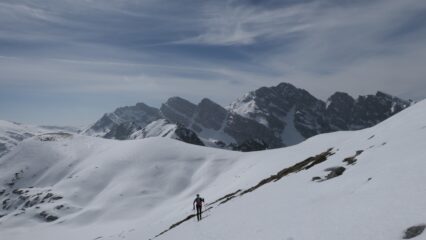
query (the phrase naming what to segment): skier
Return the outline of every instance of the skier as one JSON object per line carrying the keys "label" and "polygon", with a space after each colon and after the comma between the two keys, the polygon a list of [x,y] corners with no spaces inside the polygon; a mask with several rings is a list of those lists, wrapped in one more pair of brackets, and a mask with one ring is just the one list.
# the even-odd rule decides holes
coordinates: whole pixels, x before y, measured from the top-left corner
{"label": "skier", "polygon": [[194,211],[196,206],[197,212],[197,220],[200,221],[202,217],[201,215],[202,213],[202,205],[204,201],[204,199],[199,196],[201,195],[197,194],[195,199],[193,203],[193,209]]}

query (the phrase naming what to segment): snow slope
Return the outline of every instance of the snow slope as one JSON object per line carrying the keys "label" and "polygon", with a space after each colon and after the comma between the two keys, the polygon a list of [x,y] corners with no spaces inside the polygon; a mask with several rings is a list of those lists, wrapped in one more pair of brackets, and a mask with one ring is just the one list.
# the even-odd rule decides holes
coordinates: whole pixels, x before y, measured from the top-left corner
{"label": "snow slope", "polygon": [[130,139],[141,139],[151,137],[156,137],[160,136],[161,137],[174,138],[176,137],[174,133],[174,132],[177,128],[177,124],[171,123],[164,119],[160,119],[152,122],[145,127],[145,128],[135,132],[130,136]]}
{"label": "snow slope", "polygon": [[[1,209],[0,228],[2,239],[150,239],[192,214],[192,201],[195,194],[200,193],[212,207],[205,214],[206,218],[198,223],[192,217],[154,239],[282,239],[287,240],[332,239],[401,239],[404,232],[408,227],[426,223],[426,190],[424,186],[426,179],[426,148],[426,101],[422,101],[372,128],[351,132],[338,132],[315,136],[300,144],[288,148],[248,153],[233,152],[191,145],[165,138],[152,138],[130,141],[118,141],[68,134],[50,134],[27,139],[11,152],[0,159],[0,194],[1,203],[6,200],[6,209]],[[25,207],[25,202],[38,197],[33,206]],[[345,171],[339,176],[335,170],[342,167]],[[425,233],[414,239],[426,239]],[[228,194],[228,198],[213,202]],[[60,217],[53,221],[49,216]],[[41,202],[50,192],[51,196]],[[324,171],[330,168],[334,171]]]}
{"label": "snow slope", "polygon": [[55,131],[70,132],[77,132],[78,129],[71,127],[42,126],[36,126],[23,124],[19,123],[0,120],[0,157],[4,155],[8,152],[20,142],[25,139],[39,134]]}
{"label": "snow slope", "polygon": [[197,134],[191,130],[181,125],[174,123],[172,123],[165,119],[161,119],[154,121],[149,124],[142,129],[135,132],[130,135],[129,139],[140,139],[152,137],[162,137],[174,139],[182,141],[188,143],[197,145],[204,146],[204,144],[200,138],[198,138]]}
{"label": "snow slope", "polygon": [[287,123],[287,125],[284,129],[281,134],[281,138],[286,146],[290,146],[301,142],[305,139],[304,138],[297,129],[294,124],[295,112],[295,108],[293,107],[287,114],[283,121]]}

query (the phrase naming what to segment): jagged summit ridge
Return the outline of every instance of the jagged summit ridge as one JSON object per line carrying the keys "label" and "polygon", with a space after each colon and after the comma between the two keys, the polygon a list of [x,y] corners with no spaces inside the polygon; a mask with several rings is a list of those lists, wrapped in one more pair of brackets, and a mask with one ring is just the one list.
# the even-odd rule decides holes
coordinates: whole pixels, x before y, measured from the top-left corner
{"label": "jagged summit ridge", "polygon": [[254,120],[272,129],[276,135],[281,135],[283,143],[296,143],[320,133],[343,130],[355,130],[370,127],[382,121],[407,107],[412,103],[379,91],[375,95],[359,96],[356,100],[348,94],[343,92],[336,92],[325,102],[316,98],[304,89],[297,88],[288,83],[282,83],[273,87],[262,87],[245,95],[229,105],[227,108],[230,111]]}
{"label": "jagged summit ridge", "polygon": [[222,106],[207,98],[203,98],[197,105],[179,96],[168,98],[158,109],[139,102],[134,106],[117,108],[113,113],[105,114],[102,118],[85,131],[85,134],[115,139],[131,139],[131,135],[157,120],[164,119],[173,124],[194,133],[207,146],[234,149],[239,145],[260,140],[270,148],[293,145],[317,134],[343,130],[355,130],[370,127],[384,120],[409,106],[409,102],[379,91],[374,95],[360,96],[356,99],[344,92],[337,92],[330,96],[326,102],[316,98],[306,90],[296,87],[288,83],[281,83],[276,86],[259,88],[244,95],[226,107]]}
{"label": "jagged summit ridge", "polygon": [[263,139],[268,142],[271,146],[276,147],[281,146],[280,140],[266,127],[253,120],[244,117],[229,111],[223,107],[209,99],[205,98],[197,105],[193,104],[186,100],[174,97],[161,106],[160,110],[166,118],[173,122],[179,123],[189,129],[193,130],[208,146],[225,147],[235,144],[239,145],[250,139],[257,138]]}
{"label": "jagged summit ridge", "polygon": [[[161,118],[161,113],[157,108],[151,107],[143,103],[138,103],[134,106],[127,106],[118,108],[113,112],[104,114],[101,119],[100,119],[87,129],[82,132],[85,134],[95,136],[105,137],[112,129],[117,127],[122,124],[128,124],[130,121],[140,128],[144,127],[151,122]],[[113,136],[110,138],[114,138]]]}

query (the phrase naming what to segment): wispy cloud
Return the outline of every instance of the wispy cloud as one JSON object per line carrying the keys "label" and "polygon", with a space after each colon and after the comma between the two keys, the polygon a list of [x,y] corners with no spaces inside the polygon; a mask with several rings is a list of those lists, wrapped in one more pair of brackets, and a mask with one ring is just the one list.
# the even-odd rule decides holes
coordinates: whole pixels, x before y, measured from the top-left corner
{"label": "wispy cloud", "polygon": [[[21,102],[35,91],[59,104],[58,94],[66,95],[77,102],[84,95],[91,101],[93,112],[92,120],[115,106],[141,101],[157,106],[169,96],[180,95],[196,101],[205,96],[210,97],[222,104],[226,104],[245,92],[258,87],[287,81],[309,90],[323,99],[336,90],[344,90],[354,95],[371,93],[379,89],[404,97],[424,98],[426,86],[424,64],[426,58],[426,2],[422,0],[403,0],[343,1],[325,0],[291,1],[268,0],[262,1],[240,0],[208,1],[128,0],[5,0],[0,3],[0,93],[0,112],[10,119],[17,115],[6,115],[17,100],[12,96],[20,94],[22,111],[51,103],[28,97],[25,105]],[[114,105],[111,96],[123,96],[117,99]],[[105,106],[98,102],[109,102]]]}
{"label": "wispy cloud", "polygon": [[312,13],[318,7],[317,3],[300,4],[283,8],[271,9],[266,9],[262,6],[252,5],[236,5],[231,2],[224,4],[211,4],[204,7],[203,11],[205,18],[200,23],[199,27],[200,32],[196,36],[178,41],[178,43],[195,44],[228,45],[245,45],[252,44],[267,39],[273,39],[286,37],[293,34],[302,33],[313,27],[313,23],[309,21]]}

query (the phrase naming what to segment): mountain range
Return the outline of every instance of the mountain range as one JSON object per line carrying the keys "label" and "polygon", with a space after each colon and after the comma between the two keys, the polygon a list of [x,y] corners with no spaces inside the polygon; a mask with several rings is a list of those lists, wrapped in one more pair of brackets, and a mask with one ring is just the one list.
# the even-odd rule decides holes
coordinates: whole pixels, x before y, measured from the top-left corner
{"label": "mountain range", "polygon": [[[426,201],[425,180],[426,99],[370,128],[356,131],[343,131],[317,135],[291,147],[246,153],[198,146],[171,139],[177,129],[172,123],[161,120],[149,123],[143,131],[137,130],[132,137],[147,137],[130,141],[121,141],[53,130],[26,138],[0,158],[0,227],[1,239],[24,240],[28,239],[61,240],[85,239],[92,240],[148,240],[221,239],[254,240],[259,239],[310,240],[409,239],[426,240]],[[203,219],[197,223],[192,206],[196,194],[200,194],[205,200]],[[9,129],[23,127],[12,124]],[[169,137],[151,137],[151,134]],[[159,128],[166,131],[156,132]]]}
{"label": "mountain range", "polygon": [[180,97],[171,97],[158,108],[151,107],[143,103],[138,103],[134,106],[118,107],[114,112],[106,114],[82,133],[87,135],[120,140],[143,138],[157,136],[168,137],[199,145],[243,151],[259,150],[293,145],[318,134],[346,130],[357,130],[373,126],[408,107],[413,103],[379,91],[374,95],[360,96],[356,99],[343,92],[337,92],[330,96],[326,102],[315,97],[307,91],[296,87],[288,83],[281,83],[276,86],[270,87],[262,87],[246,94],[224,107],[204,97],[197,105]]}

